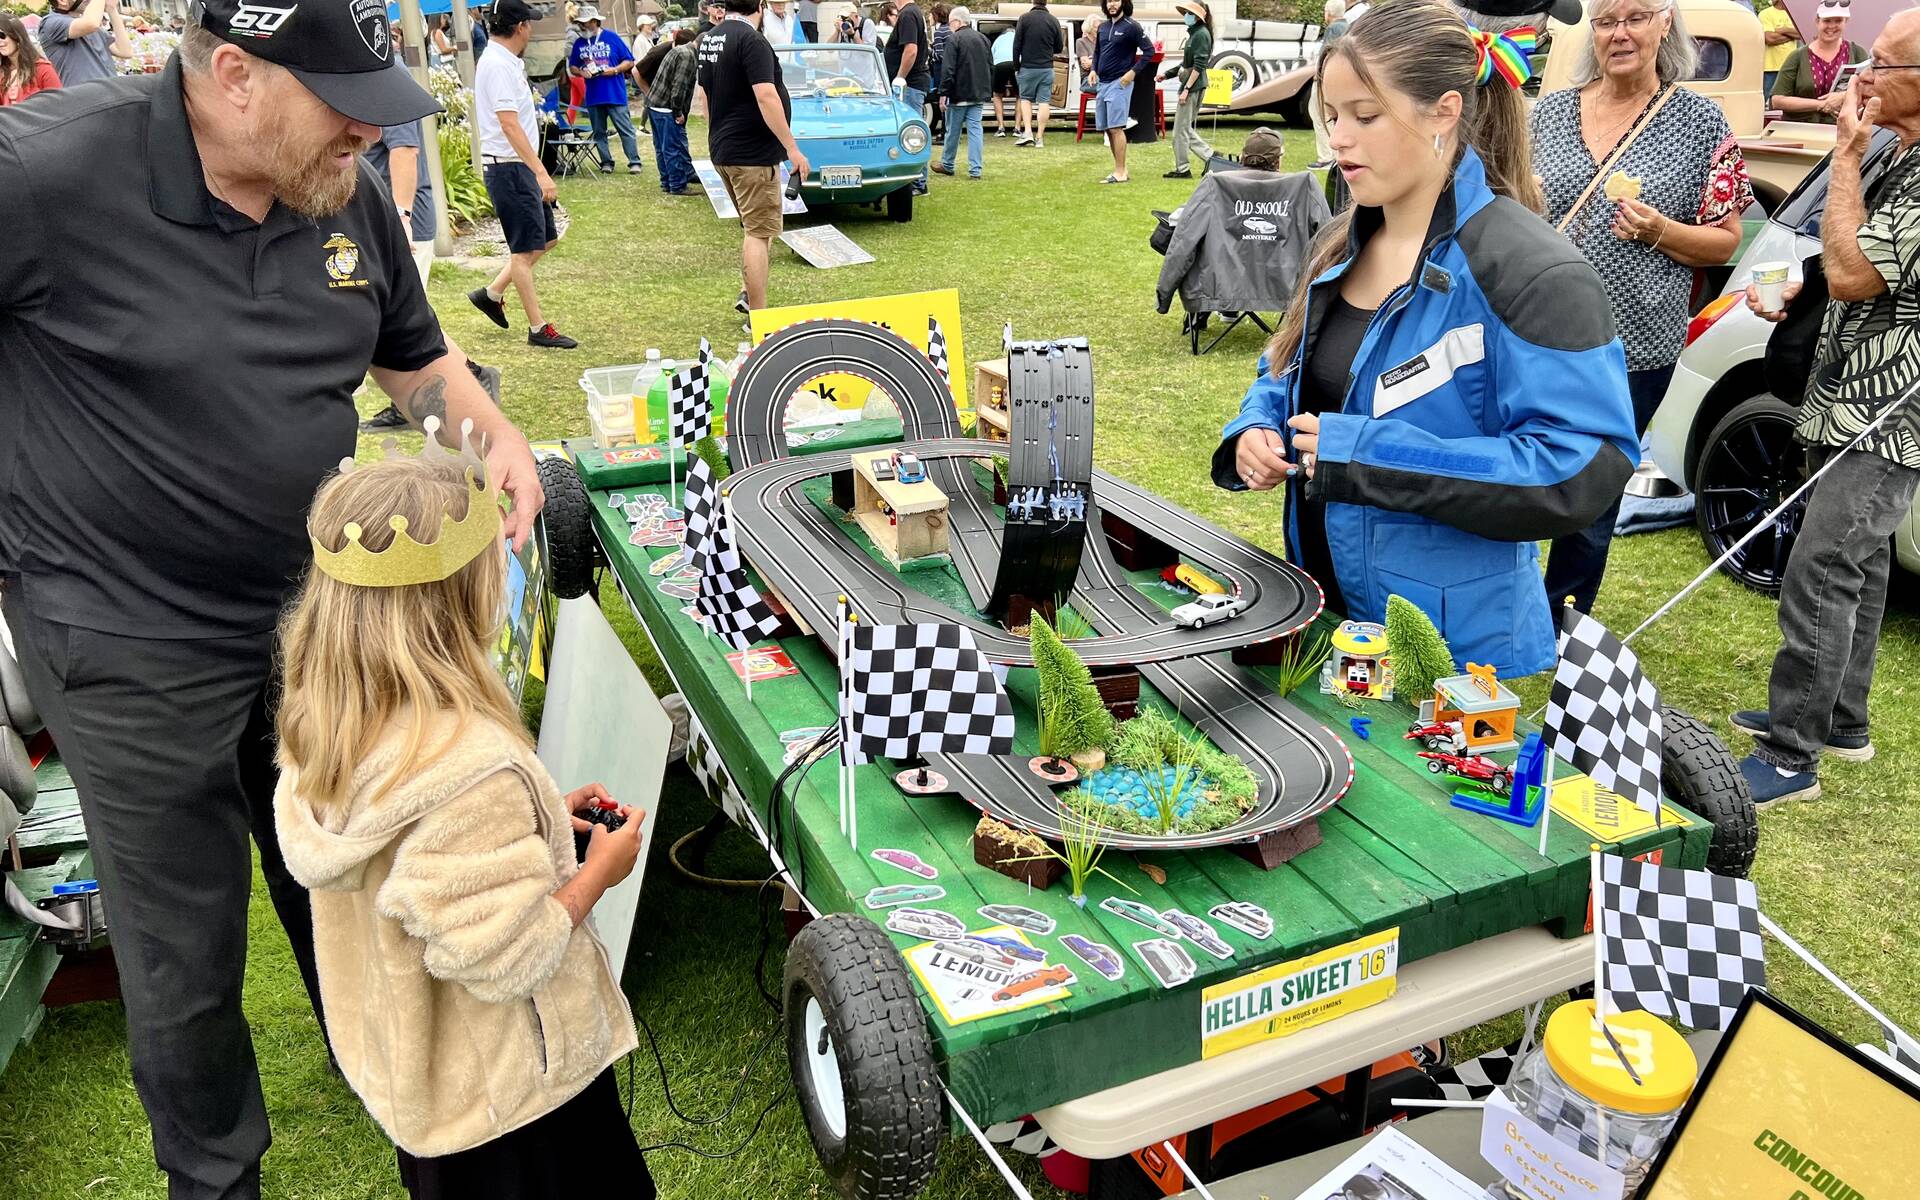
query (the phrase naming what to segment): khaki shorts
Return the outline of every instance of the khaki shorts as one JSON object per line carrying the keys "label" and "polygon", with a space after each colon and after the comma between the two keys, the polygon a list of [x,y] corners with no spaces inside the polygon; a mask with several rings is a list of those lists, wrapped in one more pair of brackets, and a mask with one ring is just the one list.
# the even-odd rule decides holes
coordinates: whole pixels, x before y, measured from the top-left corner
{"label": "khaki shorts", "polygon": [[715,165],[725,187],[737,210],[744,231],[748,236],[770,240],[779,236],[783,227],[783,205],[779,185],[779,171],[777,166]]}

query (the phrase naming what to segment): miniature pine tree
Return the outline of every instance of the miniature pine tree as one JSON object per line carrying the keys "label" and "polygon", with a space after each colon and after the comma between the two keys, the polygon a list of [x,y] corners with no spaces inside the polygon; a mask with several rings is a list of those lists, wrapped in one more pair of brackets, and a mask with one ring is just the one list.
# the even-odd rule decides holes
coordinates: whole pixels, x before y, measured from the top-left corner
{"label": "miniature pine tree", "polygon": [[1446,642],[1428,616],[1418,606],[1398,595],[1389,595],[1385,622],[1398,697],[1413,704],[1433,695],[1436,680],[1458,673],[1456,663]]}
{"label": "miniature pine tree", "polygon": [[721,449],[717,441],[711,434],[696,441],[692,448],[694,454],[706,461],[716,482],[726,479],[731,473],[731,467],[726,452]]}
{"label": "miniature pine tree", "polygon": [[1035,611],[1030,622],[1030,646],[1039,683],[1039,711],[1043,752],[1057,757],[1070,755],[1091,748],[1104,748],[1113,735],[1113,722],[1101,699],[1088,668],[1062,640],[1042,615]]}

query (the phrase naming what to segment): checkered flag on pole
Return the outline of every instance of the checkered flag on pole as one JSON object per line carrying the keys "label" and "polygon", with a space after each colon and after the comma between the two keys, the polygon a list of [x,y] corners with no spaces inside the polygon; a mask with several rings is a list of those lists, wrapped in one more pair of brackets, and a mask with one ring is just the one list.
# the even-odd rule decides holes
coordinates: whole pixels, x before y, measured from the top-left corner
{"label": "checkered flag on pole", "polygon": [[711,559],[722,550],[732,548],[731,534],[726,526],[722,501],[710,467],[704,458],[695,455],[687,476],[681,506],[684,512],[684,564],[705,573]]}
{"label": "checkered flag on pole", "polygon": [[1722,1029],[1736,1011],[1748,987],[1764,987],[1766,981],[1757,893],[1752,881],[1696,871],[1664,868],[1615,854],[1600,855],[1600,889],[1595,903],[1597,932],[1602,939],[1603,983],[1610,1004],[1620,1010],[1640,1009],[1675,1019],[1692,1029]]}
{"label": "checkered flag on pole", "polygon": [[708,619],[711,630],[737,651],[746,651],[754,642],[771,636],[779,627],[779,620],[749,581],[736,551],[728,547],[718,550],[709,557],[698,583],[694,602],[697,610]]}
{"label": "checkered flag on pole", "polygon": [[929,330],[928,335],[927,356],[932,364],[939,372],[942,378],[951,386],[951,366],[947,340],[937,317],[930,315],[928,320]]}
{"label": "checkered flag on pole", "polygon": [[1559,656],[1544,724],[1549,750],[1587,774],[1598,786],[1619,794],[1659,820],[1661,812],[1661,748],[1663,729],[1659,693],[1643,675],[1636,655],[1600,622],[1570,606],[1565,610],[1559,642]]}
{"label": "checkered flag on pole", "polygon": [[669,379],[669,438],[673,445],[689,446],[710,434],[712,424],[709,391],[711,369],[711,352],[707,339],[702,338],[698,361],[674,373]]}
{"label": "checkered flag on pole", "polygon": [[1007,695],[968,630],[955,624],[855,625],[851,634],[844,737],[855,764],[877,756],[899,760],[930,754],[1012,754],[1015,723]]}

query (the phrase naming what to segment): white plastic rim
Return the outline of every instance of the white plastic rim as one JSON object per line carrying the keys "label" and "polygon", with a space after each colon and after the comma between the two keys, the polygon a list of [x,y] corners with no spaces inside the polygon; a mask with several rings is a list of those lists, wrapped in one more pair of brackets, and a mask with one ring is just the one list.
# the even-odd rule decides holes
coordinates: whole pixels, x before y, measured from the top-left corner
{"label": "white plastic rim", "polygon": [[840,1064],[833,1040],[817,997],[808,996],[803,1016],[803,1033],[807,1064],[813,1093],[818,1105],[821,1118],[834,1138],[844,1141],[847,1131],[847,1119]]}

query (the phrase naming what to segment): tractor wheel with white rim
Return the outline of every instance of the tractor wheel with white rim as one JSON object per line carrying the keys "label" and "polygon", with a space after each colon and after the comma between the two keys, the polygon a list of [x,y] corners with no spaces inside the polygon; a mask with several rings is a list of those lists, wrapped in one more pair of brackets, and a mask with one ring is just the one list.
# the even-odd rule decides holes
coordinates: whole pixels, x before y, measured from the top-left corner
{"label": "tractor wheel with white rim", "polygon": [[786,957],[782,992],[790,1069],[808,1131],[825,1174],[846,1200],[913,1200],[929,1181],[947,1128],[943,1093],[924,1014],[910,979],[909,968],[884,930],[858,914],[840,913],[813,920],[793,939]]}

